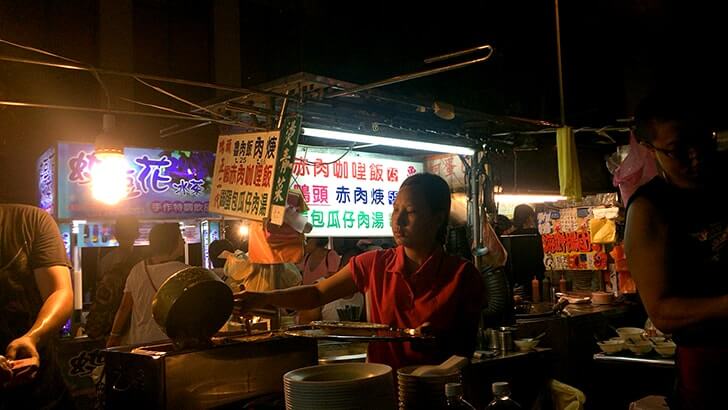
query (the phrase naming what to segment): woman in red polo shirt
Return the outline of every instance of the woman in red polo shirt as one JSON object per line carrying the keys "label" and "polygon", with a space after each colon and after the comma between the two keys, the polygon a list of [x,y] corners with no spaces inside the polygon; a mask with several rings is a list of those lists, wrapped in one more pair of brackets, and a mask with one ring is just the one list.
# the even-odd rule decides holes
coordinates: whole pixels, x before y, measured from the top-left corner
{"label": "woman in red polo shirt", "polygon": [[477,269],[469,262],[457,256],[446,254],[443,250],[450,210],[450,192],[447,184],[440,176],[423,173],[411,176],[402,183],[393,207],[391,225],[397,246],[391,249],[370,251],[355,257],[336,274],[317,284],[267,292],[243,292],[236,295],[236,309],[240,311],[272,305],[297,310],[314,308],[359,291],[368,295],[368,311],[370,321],[398,328],[417,328],[424,325],[436,336],[437,343],[414,346],[408,342],[375,342],[369,344],[368,361],[391,365],[395,370],[406,365],[439,363],[454,354],[470,357],[475,349],[478,320],[484,300],[484,287]]}

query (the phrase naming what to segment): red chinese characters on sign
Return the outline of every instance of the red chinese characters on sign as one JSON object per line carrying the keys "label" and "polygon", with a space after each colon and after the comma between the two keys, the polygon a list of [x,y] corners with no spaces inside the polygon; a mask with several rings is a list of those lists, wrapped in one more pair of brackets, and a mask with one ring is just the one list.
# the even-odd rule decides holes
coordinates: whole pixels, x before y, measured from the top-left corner
{"label": "red chinese characters on sign", "polygon": [[313,202],[311,203],[318,204],[328,204],[328,186],[316,185],[312,185],[313,197]]}
{"label": "red chinese characters on sign", "polygon": [[228,139],[220,139],[219,144],[218,142],[217,154],[220,155],[224,153],[225,151],[226,142],[228,143],[231,141]]}
{"label": "red chinese characters on sign", "polygon": [[223,183],[235,183],[237,175],[237,165],[228,165],[223,167]]}
{"label": "red chinese characters on sign", "polygon": [[262,181],[261,185],[265,187],[269,187],[271,186],[271,182],[273,170],[273,166],[271,165],[265,165],[263,170]]}
{"label": "red chinese characters on sign", "polygon": [[387,178],[389,182],[398,182],[398,169],[396,168],[387,168]]}
{"label": "red chinese characters on sign", "polygon": [[255,165],[250,164],[246,166],[245,181],[245,185],[252,186],[254,181],[255,171]]}
{"label": "red chinese characters on sign", "polygon": [[578,231],[576,232],[569,232],[565,233],[561,232],[557,232],[549,234],[543,234],[542,237],[543,248],[545,253],[564,253],[587,252],[592,252],[592,247],[589,232]]}
{"label": "red chinese characters on sign", "polygon": [[348,162],[346,161],[338,161],[333,164],[333,173],[336,178],[348,178],[349,173],[348,172]]}
{"label": "red chinese characters on sign", "polygon": [[458,188],[464,186],[465,174],[462,162],[458,156],[449,154],[441,154],[428,156],[425,161],[425,167],[428,172],[441,176],[442,178],[446,180],[451,188]]}
{"label": "red chinese characters on sign", "polygon": [[300,190],[302,194],[306,203],[310,203],[310,189],[308,185],[306,184],[301,185],[295,184],[294,183],[294,188]]}
{"label": "red chinese characters on sign", "polygon": [[313,174],[314,176],[318,176],[320,175],[324,177],[329,177],[329,164],[322,161],[322,159],[318,158],[314,163],[314,169]]}
{"label": "red chinese characters on sign", "polygon": [[305,159],[301,158],[296,158],[292,168],[292,173],[297,176],[305,176],[310,175],[310,171],[307,163]]}
{"label": "red chinese characters on sign", "polygon": [[383,181],[383,168],[381,164],[370,164],[370,180],[375,181]]}
{"label": "red chinese characters on sign", "polygon": [[257,186],[261,186],[264,166],[260,164],[256,164],[258,165],[255,165],[254,178],[254,185]]}
{"label": "red chinese characters on sign", "polygon": [[445,169],[445,176],[449,177],[453,176],[454,172],[453,173],[455,166],[453,163],[453,157],[452,156],[445,158],[443,161]]}
{"label": "red chinese characters on sign", "polygon": [[238,168],[238,170],[236,176],[236,184],[239,185],[245,185],[245,166],[241,164]]}
{"label": "red chinese characters on sign", "polygon": [[352,162],[352,176],[354,179],[365,180],[366,178],[366,164],[361,162]]}

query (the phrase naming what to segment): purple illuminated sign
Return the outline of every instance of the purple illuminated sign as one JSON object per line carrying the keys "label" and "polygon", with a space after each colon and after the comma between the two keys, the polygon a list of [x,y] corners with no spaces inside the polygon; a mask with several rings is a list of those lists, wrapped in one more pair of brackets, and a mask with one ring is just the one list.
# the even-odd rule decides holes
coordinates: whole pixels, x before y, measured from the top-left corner
{"label": "purple illuminated sign", "polygon": [[58,147],[58,167],[59,218],[80,218],[113,217],[121,215],[134,215],[145,218],[175,218],[200,217],[208,215],[208,203],[214,163],[214,153],[202,151],[190,151],[135,148],[125,148],[125,156],[129,166],[127,173],[126,198],[116,205],[107,205],[93,199],[91,193],[92,170],[99,160],[95,155],[93,146],[89,144],[61,143]]}
{"label": "purple illuminated sign", "polygon": [[56,153],[54,148],[50,148],[42,154],[37,163],[38,171],[38,206],[50,214],[54,216],[55,174],[54,176]]}

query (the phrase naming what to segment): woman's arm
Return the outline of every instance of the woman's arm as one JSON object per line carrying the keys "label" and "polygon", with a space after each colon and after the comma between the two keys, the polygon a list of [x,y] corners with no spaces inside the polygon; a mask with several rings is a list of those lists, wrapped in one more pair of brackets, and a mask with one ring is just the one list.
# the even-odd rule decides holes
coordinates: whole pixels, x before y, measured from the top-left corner
{"label": "woman's arm", "polygon": [[721,319],[728,319],[728,295],[700,298],[674,296],[668,291],[666,257],[668,252],[676,252],[680,250],[668,250],[668,224],[660,214],[656,206],[644,198],[639,198],[632,203],[628,210],[625,237],[625,250],[630,270],[633,275],[647,312],[654,325],[663,332],[669,333],[710,320]]}
{"label": "woman's arm", "polygon": [[270,305],[283,308],[298,310],[310,309],[318,307],[337,299],[347,296],[357,291],[350,268],[346,265],[334,275],[314,285],[297,286],[285,289],[266,292],[253,292],[245,291],[235,295],[235,301],[236,311],[244,313],[253,309],[266,307]]}

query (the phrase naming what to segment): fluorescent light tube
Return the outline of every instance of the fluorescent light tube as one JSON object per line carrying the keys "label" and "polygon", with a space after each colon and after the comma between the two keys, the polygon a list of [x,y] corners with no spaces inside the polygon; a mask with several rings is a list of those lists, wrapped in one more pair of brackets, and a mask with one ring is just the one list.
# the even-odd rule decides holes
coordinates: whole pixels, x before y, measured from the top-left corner
{"label": "fluorescent light tube", "polygon": [[559,195],[550,195],[528,194],[495,194],[494,196],[495,202],[511,203],[515,204],[528,203],[535,203],[554,202],[567,199],[567,197]]}
{"label": "fluorescent light tube", "polygon": [[303,135],[314,137],[351,142],[355,142],[380,145],[442,153],[446,153],[464,155],[474,155],[474,150],[467,147],[440,144],[404,139],[384,137],[371,135],[311,128],[302,128]]}

